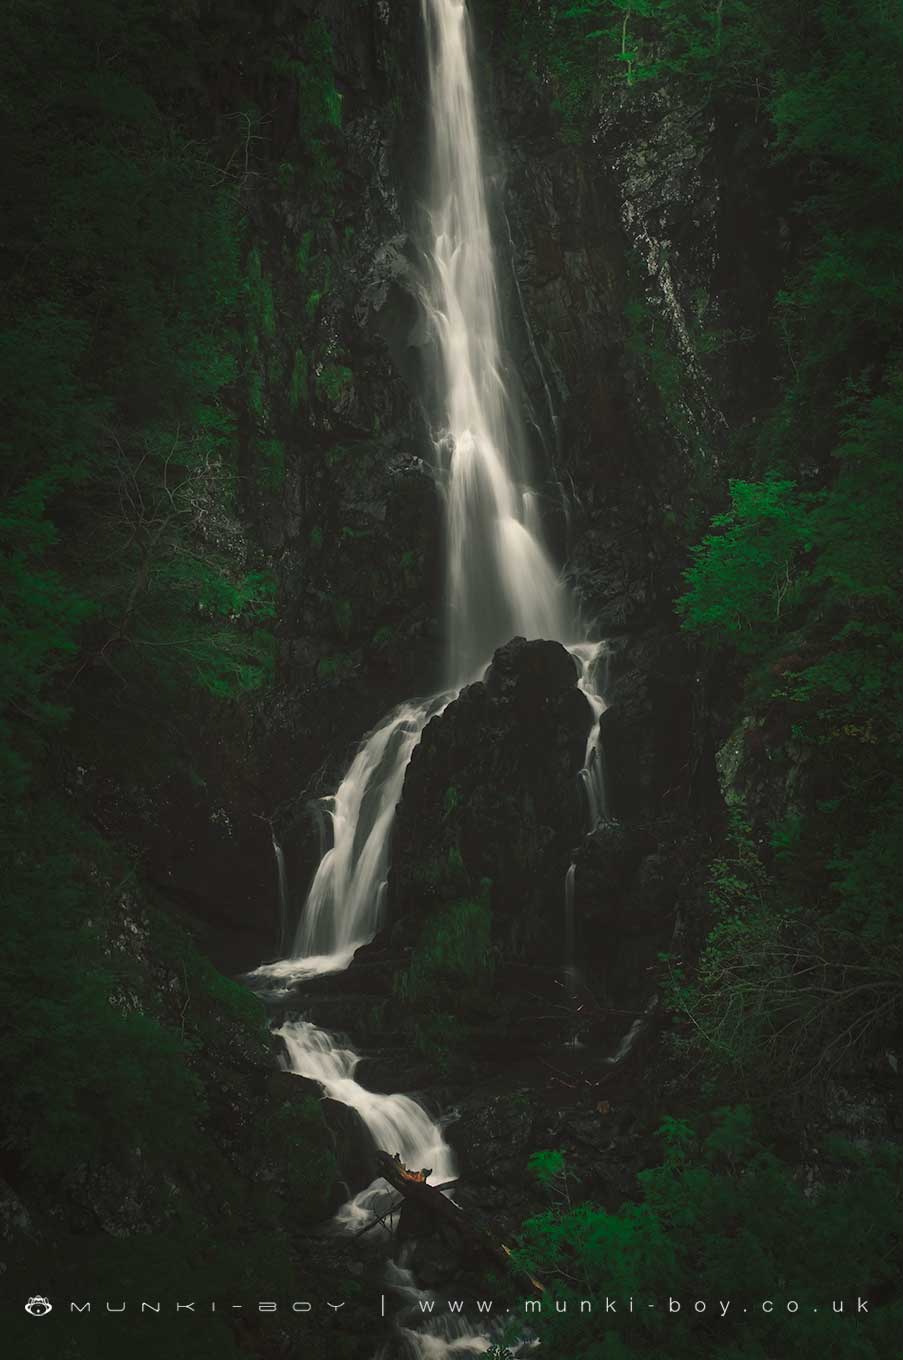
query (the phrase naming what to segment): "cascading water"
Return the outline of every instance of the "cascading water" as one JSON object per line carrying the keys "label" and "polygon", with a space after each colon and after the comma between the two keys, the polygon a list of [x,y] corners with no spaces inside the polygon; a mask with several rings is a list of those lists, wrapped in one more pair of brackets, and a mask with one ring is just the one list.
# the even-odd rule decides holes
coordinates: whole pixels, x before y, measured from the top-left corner
{"label": "cascading water", "polygon": [[[448,691],[431,699],[406,703],[389,715],[364,741],[330,805],[332,844],[322,856],[303,910],[292,957],[258,970],[259,985],[342,969],[378,929],[382,887],[388,869],[390,832],[407,764],[427,722],[448,704],[462,685],[480,676],[497,647],[517,635],[571,642],[579,633],[572,601],[543,543],[537,497],[528,484],[528,473],[504,379],[497,286],[471,71],[470,26],[465,0],[421,0],[429,57],[432,169],[424,308],[436,338],[444,413],[435,435],[436,465],[446,507]],[[433,1181],[446,1182],[456,1175],[452,1155],[438,1125],[408,1096],[369,1093],[353,1079],[357,1056],[337,1039],[304,1020],[290,1020],[281,1027],[291,1070],[320,1081],[329,1094],[359,1111],[381,1149],[399,1153],[409,1167],[432,1167]],[[468,1334],[463,1325],[453,1334],[430,1325],[416,1333],[404,1332],[407,1353],[434,1357],[483,1353],[491,1344],[485,1335]],[[592,727],[583,776],[593,825],[603,811],[597,721]],[[339,1211],[338,1223],[346,1228],[385,1208],[387,1184],[379,1180]],[[569,646],[597,720],[603,706],[590,682],[599,644],[579,643]]]}
{"label": "cascading water", "polygon": [[447,547],[448,676],[455,687],[479,675],[497,647],[516,635],[561,639],[574,636],[575,624],[569,596],[542,543],[503,373],[497,287],[471,71],[469,18],[462,0],[422,0],[429,56],[432,126],[432,186],[429,218],[432,241],[425,306],[438,343],[446,418],[435,444],[446,497]]}
{"label": "cascading water", "polygon": [[320,861],[301,917],[293,951],[313,972],[346,966],[358,947],[372,938],[378,925],[377,912],[379,889],[387,873],[389,832],[410,756],[427,721],[444,707],[444,697],[401,705],[365,740],[332,801],[331,817],[334,843]]}
{"label": "cascading water", "polygon": [[289,903],[288,884],[284,852],[274,833],[272,833],[272,842],[277,870],[277,884],[279,915],[279,941],[280,949],[285,946],[289,915]]}
{"label": "cascading water", "polygon": [[[440,1185],[454,1178],[455,1173],[452,1153],[439,1128],[416,1102],[404,1095],[385,1095],[368,1091],[354,1080],[354,1071],[360,1059],[356,1053],[307,1021],[289,1021],[277,1032],[284,1038],[290,1070],[320,1082],[331,1097],[357,1110],[373,1136],[378,1147],[398,1152],[405,1165],[417,1170],[429,1168]],[[384,1214],[390,1200],[397,1198],[380,1179],[344,1205],[337,1216],[337,1226],[355,1228],[372,1221],[373,1214]]]}
{"label": "cascading water", "polygon": [[593,723],[588,737],[584,764],[579,775],[586,795],[589,829],[594,829],[606,813],[606,804],[604,776],[599,723],[606,706],[604,699],[598,691],[595,676],[599,660],[605,653],[606,643],[578,643],[569,649],[581,672],[577,687],[585,694],[593,713]]}

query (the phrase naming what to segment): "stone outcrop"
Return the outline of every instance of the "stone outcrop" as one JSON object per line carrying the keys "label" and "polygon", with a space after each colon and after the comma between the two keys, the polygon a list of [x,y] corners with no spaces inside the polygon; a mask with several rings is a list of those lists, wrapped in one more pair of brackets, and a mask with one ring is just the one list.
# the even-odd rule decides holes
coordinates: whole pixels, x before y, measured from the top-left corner
{"label": "stone outcrop", "polygon": [[403,932],[408,915],[420,916],[442,901],[478,893],[488,879],[495,931],[505,954],[548,957],[551,939],[560,938],[563,919],[562,886],[570,848],[581,836],[585,813],[578,780],[592,719],[589,703],[577,687],[577,665],[559,643],[518,638],[498,650],[482,681],[466,687],[452,704],[426,728],[408,768],[393,837],[393,863],[389,881],[389,908],[394,928]]}

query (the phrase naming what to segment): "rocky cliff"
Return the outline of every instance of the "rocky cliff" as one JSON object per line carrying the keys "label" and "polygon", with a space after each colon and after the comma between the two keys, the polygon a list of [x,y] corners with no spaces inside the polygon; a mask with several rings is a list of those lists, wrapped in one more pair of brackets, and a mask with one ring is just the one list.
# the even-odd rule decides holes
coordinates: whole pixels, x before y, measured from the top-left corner
{"label": "rocky cliff", "polygon": [[[38,799],[51,790],[103,848],[40,822],[38,856],[72,859],[79,919],[47,980],[29,963],[32,990],[50,998],[23,1040],[58,1068],[67,1049],[65,991],[83,971],[94,981],[78,1004],[116,1023],[87,1030],[83,1049],[98,1053],[82,1085],[66,1080],[59,1103],[110,1136],[66,1168],[33,1160],[21,1144],[48,1101],[40,1082],[26,1083],[3,1162],[2,1228],[20,1293],[45,1282],[25,1275],[50,1258],[58,1290],[76,1289],[73,1261],[84,1250],[96,1289],[122,1242],[136,1282],[175,1251],[173,1271],[205,1269],[211,1291],[233,1278],[325,1291],[338,1276],[375,1289],[383,1264],[369,1242],[347,1255],[310,1232],[372,1170],[374,1149],[356,1117],[280,1067],[281,1047],[236,976],[285,949],[321,851],[314,801],[333,789],[360,739],[397,701],[441,687],[442,520],[430,440],[435,365],[421,307],[425,94],[419,0],[301,0],[259,13],[230,8],[226,43],[205,5],[177,94],[155,92],[181,129],[205,144],[241,212],[239,297],[228,327],[235,368],[220,397],[234,428],[230,465],[195,507],[200,558],[222,548],[273,583],[271,683],[225,699],[172,688],[153,704],[112,666],[103,637],[52,676],[52,696],[71,720],[35,745]],[[688,639],[674,610],[691,550],[749,452],[736,444],[770,403],[781,361],[769,315],[779,281],[801,250],[791,215],[797,185],[771,161],[768,121],[670,75],[644,86],[601,80],[576,131],[556,67],[514,53],[511,4],[474,5],[481,112],[491,163],[491,207],[508,351],[506,381],[517,394],[544,527],[601,650],[592,683],[603,699],[604,816],[591,826],[579,779],[592,719],[573,661],[558,643],[512,639],[425,730],[407,772],[394,835],[384,928],[341,977],[319,979],[279,1003],[349,1035],[365,1055],[359,1076],[374,1091],[415,1091],[431,1110],[458,1112],[448,1134],[461,1163],[460,1203],[509,1235],[546,1201],[525,1166],[536,1148],[560,1148],[572,1169],[571,1194],[616,1210],[655,1155],[652,1135],[664,1112],[679,1113],[699,1094],[662,995],[670,967],[694,961],[712,918],[707,876],[732,806],[742,800],[760,846],[772,825],[830,802],[835,788],[795,730],[789,703],[743,710],[743,666]],[[808,1150],[830,1129],[878,1137],[900,1116],[870,1069],[838,1092],[831,1120],[803,1129]],[[210,1334],[216,1355],[288,1356],[297,1337],[259,1320]],[[406,1231],[424,1284],[459,1279],[463,1262],[417,1222]],[[373,1343],[372,1318],[361,1303],[339,1338],[318,1331],[308,1353],[357,1356]],[[43,881],[18,852],[28,904],[42,901]],[[127,1094],[106,1116],[106,1071]],[[284,857],[286,892],[280,899],[274,844]]]}

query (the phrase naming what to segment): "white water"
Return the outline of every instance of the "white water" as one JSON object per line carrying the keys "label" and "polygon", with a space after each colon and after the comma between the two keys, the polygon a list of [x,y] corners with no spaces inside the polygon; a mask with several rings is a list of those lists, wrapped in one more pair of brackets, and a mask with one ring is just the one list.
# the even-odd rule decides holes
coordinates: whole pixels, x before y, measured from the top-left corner
{"label": "white water", "polygon": [[[431,100],[432,182],[427,214],[430,227],[424,307],[437,344],[445,413],[433,436],[446,513],[447,693],[401,705],[367,736],[328,807],[333,842],[323,855],[307,897],[291,957],[257,970],[263,987],[347,967],[357,949],[376,933],[389,859],[391,829],[408,762],[427,722],[448,704],[462,685],[480,676],[497,647],[516,635],[568,642],[594,715],[583,772],[592,825],[602,814],[604,803],[597,725],[603,706],[590,681],[599,644],[571,642],[580,632],[570,596],[543,543],[540,514],[505,384],[497,288],[471,70],[469,18],[464,0],[420,0],[427,36]],[[281,1029],[292,1071],[320,1081],[329,1095],[358,1110],[381,1150],[398,1154],[410,1169],[431,1168],[434,1184],[455,1178],[454,1158],[438,1126],[410,1096],[369,1093],[353,1078],[359,1057],[337,1039],[304,1020],[292,1020]],[[429,1360],[483,1353],[491,1341],[459,1322],[402,1331],[407,1353]],[[380,1179],[342,1208],[337,1221],[345,1230],[369,1220],[391,1202],[388,1184]]]}
{"label": "white water", "polygon": [[598,659],[605,654],[606,645],[604,641],[600,643],[580,643],[569,648],[580,669],[578,687],[585,695],[593,713],[593,724],[588,735],[584,764],[579,774],[586,795],[590,830],[594,829],[606,813],[606,799],[599,723],[606,706],[603,696],[597,691],[595,675]]}
{"label": "white water", "polygon": [[[336,1038],[304,1020],[287,1021],[277,1033],[284,1038],[291,1070],[321,1082],[329,1096],[357,1110],[372,1134],[379,1149],[398,1153],[406,1166],[413,1170],[429,1169],[435,1182],[440,1185],[454,1178],[455,1171],[452,1153],[439,1128],[416,1102],[404,1095],[388,1095],[370,1092],[354,1080],[354,1072],[360,1060],[354,1051],[341,1045]],[[374,1213],[381,1214],[397,1197],[384,1180],[379,1179],[343,1206],[337,1217],[337,1226],[352,1229],[371,1222]]]}
{"label": "white water", "polygon": [[286,938],[289,910],[288,885],[284,854],[281,846],[273,833],[272,844],[276,863],[277,875],[278,913],[279,927],[279,941],[280,949],[284,947]]}
{"label": "white water", "polygon": [[319,864],[298,929],[293,953],[311,969],[318,971],[330,965],[344,967],[358,947],[373,937],[378,925],[379,890],[388,869],[389,832],[399,798],[408,761],[426,723],[445,706],[446,697],[402,704],[370,734],[360,749],[332,801],[330,812],[334,842]]}
{"label": "white water", "polygon": [[514,636],[561,639],[574,636],[576,628],[569,596],[541,540],[514,418],[504,382],[495,265],[489,223],[471,69],[469,17],[462,0],[421,0],[429,52],[432,125],[432,184],[429,218],[432,241],[425,306],[438,343],[445,400],[445,420],[436,437],[436,452],[446,494],[447,540],[448,679],[456,687],[479,674],[497,647]]}

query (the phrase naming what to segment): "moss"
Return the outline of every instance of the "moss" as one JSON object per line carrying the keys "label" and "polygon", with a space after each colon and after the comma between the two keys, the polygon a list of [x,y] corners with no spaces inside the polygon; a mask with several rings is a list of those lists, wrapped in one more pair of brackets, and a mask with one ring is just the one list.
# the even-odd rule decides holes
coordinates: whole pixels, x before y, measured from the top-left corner
{"label": "moss", "polygon": [[308,400],[308,388],[309,370],[307,358],[303,350],[299,347],[295,351],[288,393],[289,406],[293,414],[297,412],[302,404],[306,404]]}
{"label": "moss", "polygon": [[342,653],[321,658],[317,666],[317,675],[322,680],[339,680],[348,675],[353,668],[353,658],[347,654]]}
{"label": "moss", "polygon": [[342,638],[347,640],[352,630],[353,612],[351,601],[345,597],[336,601],[334,608],[334,617],[337,629]]}
{"label": "moss", "polygon": [[256,470],[258,483],[268,491],[278,491],[284,483],[285,475],[285,449],[282,441],[272,438],[258,441],[256,448],[257,456]]}
{"label": "moss", "polygon": [[308,230],[303,235],[296,251],[296,267],[299,274],[302,278],[306,275],[311,263],[311,252],[314,234],[312,230]]}
{"label": "moss", "polygon": [[265,420],[264,389],[263,380],[260,372],[255,369],[248,375],[248,403],[249,409],[258,423],[263,424]]}
{"label": "moss", "polygon": [[259,249],[255,246],[249,252],[247,264],[245,291],[250,329],[270,338],[275,335],[276,327],[274,298],[271,282],[264,272]]}
{"label": "moss", "polygon": [[332,1137],[325,1121],[320,1103],[315,1097],[309,1097],[300,1102],[287,1100],[271,1116],[266,1125],[266,1155],[288,1169],[285,1191],[293,1212],[301,1222],[317,1222],[326,1217],[333,1205],[337,1176],[336,1160],[332,1148]]}
{"label": "moss", "polygon": [[353,382],[353,373],[349,367],[337,364],[326,364],[317,376],[317,389],[324,395],[331,405],[336,405],[342,398]]}
{"label": "moss", "polygon": [[449,904],[430,918],[416,946],[409,967],[396,977],[395,992],[401,999],[433,1009],[444,1001],[459,1004],[463,1000],[488,990],[494,971],[494,958],[491,940],[491,913],[488,896],[485,892],[479,899],[461,898]]}
{"label": "moss", "polygon": [[273,352],[267,357],[266,369],[268,386],[272,389],[279,389],[283,384],[285,373],[285,363],[282,354],[278,352]]}
{"label": "moss", "polygon": [[333,70],[333,53],[330,35],[323,20],[317,20],[308,25],[304,38],[304,58],[289,59],[284,57],[274,59],[273,65],[278,74],[294,79],[297,89],[297,126],[299,138],[309,151],[319,140],[318,134],[325,127],[339,128],[342,121],[342,97],[335,85]]}

